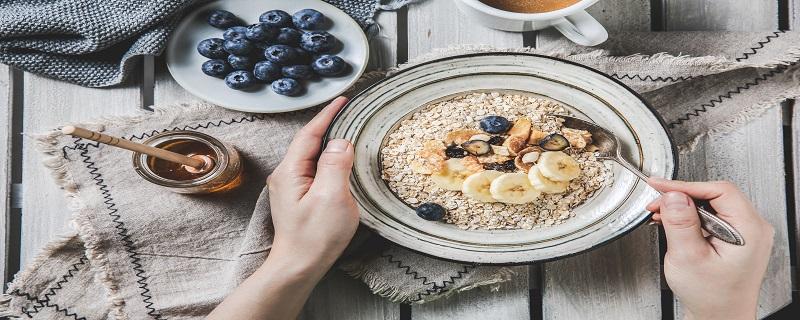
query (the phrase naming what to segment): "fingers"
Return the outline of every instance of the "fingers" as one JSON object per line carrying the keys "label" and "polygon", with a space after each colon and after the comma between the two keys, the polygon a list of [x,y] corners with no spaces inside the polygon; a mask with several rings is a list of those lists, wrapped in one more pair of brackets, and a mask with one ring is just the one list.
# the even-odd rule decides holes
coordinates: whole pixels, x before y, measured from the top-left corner
{"label": "fingers", "polygon": [[710,245],[703,236],[701,228],[701,223],[697,211],[691,198],[684,193],[676,192],[668,192],[662,196],[660,208],[660,219],[665,231],[668,249],[672,255],[682,256],[691,258],[704,253],[710,249]]}
{"label": "fingers", "polygon": [[304,175],[313,175],[314,165],[319,154],[323,137],[328,127],[338,113],[347,102],[349,100],[344,97],[338,97],[322,110],[305,126],[296,134],[291,143],[282,164],[284,164],[295,171],[299,172]]}
{"label": "fingers", "polygon": [[[684,193],[695,199],[708,200],[711,205],[718,213],[723,218],[729,217],[750,219],[757,217],[757,213],[747,197],[733,184],[727,181],[705,182],[694,182],[674,181],[652,177],[647,182],[654,188],[662,192],[666,192],[675,191]],[[651,206],[656,207],[655,203],[651,203],[648,207],[649,211]]]}
{"label": "fingers", "polygon": [[326,194],[330,195],[333,194],[350,196],[349,191],[349,178],[352,170],[354,158],[354,149],[351,143],[346,140],[340,139],[336,139],[330,141],[321,155],[317,164],[316,176],[310,190],[310,193]]}

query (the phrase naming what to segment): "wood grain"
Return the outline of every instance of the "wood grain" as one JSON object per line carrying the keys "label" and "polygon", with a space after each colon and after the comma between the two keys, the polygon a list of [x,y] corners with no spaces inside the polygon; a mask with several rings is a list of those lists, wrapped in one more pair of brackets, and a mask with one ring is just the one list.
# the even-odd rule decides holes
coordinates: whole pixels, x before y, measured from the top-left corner
{"label": "wood grain", "polygon": [[663,0],[666,13],[666,28],[670,31],[693,31],[716,30],[742,31],[773,30],[777,29],[777,23],[778,19],[777,6],[778,1],[727,0],[708,0],[704,1],[692,0]]}
{"label": "wood grain", "polygon": [[[101,116],[125,114],[131,113],[141,107],[140,92],[138,84],[109,89],[91,89],[26,73],[24,73],[24,108],[23,133],[39,133],[55,129],[59,126],[74,121],[90,120]],[[71,215],[63,192],[55,183],[48,170],[42,163],[43,159],[34,146],[34,141],[27,136],[23,142],[23,188],[21,238],[21,264],[26,266],[44,244],[65,230]]]}
{"label": "wood grain", "polygon": [[493,30],[468,19],[458,11],[452,0],[435,0],[416,3],[408,8],[408,59],[430,52],[434,49],[457,45],[489,45],[499,47],[522,47],[522,34]]}
{"label": "wood grain", "polygon": [[332,269],[315,288],[305,305],[298,319],[303,320],[340,320],[400,320],[400,309],[398,304],[394,304],[385,299],[371,293],[363,282],[356,280],[337,269]]}
{"label": "wood grain", "polygon": [[[528,300],[529,285],[527,279],[527,274],[521,274],[515,281],[504,283],[494,290],[490,287],[482,287],[453,296],[435,301],[419,306],[412,306],[412,319],[417,320],[464,319],[529,319],[530,315]],[[515,267],[522,269],[526,267]]]}
{"label": "wood grain", "polygon": [[3,195],[0,199],[0,234],[0,279],[6,284],[10,279],[5,278],[9,260],[9,234],[11,207],[10,202],[11,182],[11,164],[12,138],[11,140],[12,129],[11,72],[8,66],[0,64],[0,195]]}
{"label": "wood grain", "polygon": [[[573,257],[544,264],[543,313],[545,319],[655,319],[661,317],[660,267],[659,262],[658,229],[654,227],[645,225],[622,238],[598,249]],[[650,2],[646,0],[626,0],[624,1],[600,1],[588,10],[612,33],[617,30],[643,31],[650,30]],[[560,38],[560,34],[554,30],[546,30],[537,38],[537,46],[547,46],[547,42]]]}
{"label": "wood grain", "polygon": [[[711,136],[702,141],[691,160],[694,164],[682,179],[713,180],[731,180],[750,196],[757,208],[776,229],[775,242],[767,274],[761,289],[758,314],[759,319],[769,315],[791,302],[791,286],[786,209],[786,190],[784,182],[784,169],[782,125],[782,114],[780,108],[775,107],[760,117],[728,134]],[[724,30],[741,31],[776,30],[778,25],[777,1],[761,2],[742,0],[708,1],[680,0],[667,0],[665,4],[667,15],[665,19],[668,31],[683,30]],[[675,302],[675,315],[678,319],[684,315],[680,302]],[[727,146],[734,145],[748,146],[748,152],[737,152]]]}
{"label": "wood grain", "polygon": [[[445,48],[449,46],[467,44],[485,44],[501,47],[521,47],[523,43],[522,34],[493,30],[469,20],[458,12],[452,0],[437,0],[433,1],[424,1],[408,7],[408,58],[413,59],[436,48]],[[514,282],[504,285],[498,293],[488,290],[470,291],[453,296],[446,300],[412,306],[412,319],[436,319],[449,318],[466,320],[471,319],[528,319],[530,315],[528,281],[528,266],[516,268],[519,276]]]}

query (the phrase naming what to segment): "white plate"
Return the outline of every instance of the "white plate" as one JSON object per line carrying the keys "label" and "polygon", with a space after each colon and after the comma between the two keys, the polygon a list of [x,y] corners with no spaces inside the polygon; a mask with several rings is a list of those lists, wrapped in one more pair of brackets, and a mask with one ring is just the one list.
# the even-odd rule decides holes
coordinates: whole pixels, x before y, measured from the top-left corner
{"label": "white plate", "polygon": [[[368,41],[361,27],[349,16],[338,8],[318,0],[261,0],[257,1],[235,0],[213,2],[198,8],[186,16],[169,39],[166,55],[166,61],[170,74],[183,88],[202,99],[227,108],[246,112],[271,113],[292,111],[315,106],[326,102],[341,94],[355,83],[365,70],[369,55]],[[343,45],[341,51],[336,54],[344,59],[351,67],[350,73],[343,76],[308,82],[306,94],[295,97],[287,97],[274,93],[268,85],[264,84],[251,91],[239,91],[228,88],[223,80],[205,75],[201,70],[201,66],[208,58],[201,56],[196,49],[198,42],[208,38],[221,38],[224,31],[208,25],[207,20],[208,13],[215,8],[230,11],[245,21],[247,25],[257,23],[260,15],[264,12],[277,9],[283,10],[291,14],[304,8],[311,8],[319,11],[331,20],[332,26],[326,30],[340,40]]]}
{"label": "white plate", "polygon": [[404,70],[367,89],[352,99],[330,127],[327,138],[348,138],[355,144],[356,156],[351,183],[354,195],[361,208],[361,221],[385,238],[415,251],[452,260],[491,264],[510,264],[549,260],[585,251],[620,237],[648,219],[645,205],[659,195],[631,174],[618,166],[613,168],[614,179],[613,184],[600,190],[595,196],[573,210],[575,216],[558,225],[527,230],[462,230],[450,224],[423,220],[416,216],[414,209],[397,198],[382,179],[379,152],[385,138],[401,120],[428,103],[459,93],[477,91],[520,91],[553,99],[567,106],[574,115],[595,122],[612,131],[620,138],[626,158],[654,176],[672,177],[677,167],[673,144],[661,121],[638,95],[617,81],[599,72],[575,63],[537,55],[513,53],[487,53],[465,55],[433,61]]}

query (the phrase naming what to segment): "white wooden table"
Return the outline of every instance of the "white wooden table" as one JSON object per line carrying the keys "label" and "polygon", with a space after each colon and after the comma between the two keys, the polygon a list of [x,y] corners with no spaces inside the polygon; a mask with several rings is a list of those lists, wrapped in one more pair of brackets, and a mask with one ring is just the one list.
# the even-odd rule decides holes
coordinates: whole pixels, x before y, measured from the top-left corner
{"label": "white wooden table", "polygon": [[[348,278],[340,272],[333,271],[317,286],[300,317],[306,319],[666,319],[680,318],[681,309],[662,280],[660,263],[664,242],[656,228],[644,226],[629,235],[598,250],[559,261],[519,267],[522,277],[496,291],[477,289],[442,301],[412,306],[394,304],[371,294],[362,283]],[[21,132],[43,132],[64,123],[102,115],[126,114],[149,105],[192,101],[198,99],[179,87],[165,70],[162,59],[147,57],[142,65],[140,75],[129,85],[111,89],[88,89],[0,66],[0,193],[7,196],[0,198],[0,260],[0,273],[5,281],[22,265],[29,263],[42,246],[65,228],[70,214],[61,190],[53,183],[30,139],[22,136]],[[741,186],[776,229],[775,243],[766,280],[762,286],[759,314],[762,318],[792,304],[792,279],[797,275],[790,259],[790,241],[800,242],[800,215],[790,211],[800,207],[800,197],[792,196],[800,187],[800,106],[792,108],[792,102],[787,102],[784,107],[771,109],[758,119],[730,134],[707,138],[746,146],[751,152],[741,153],[701,143],[701,151],[681,158],[680,179],[729,179]],[[653,31],[678,30],[755,30],[800,29],[800,0],[603,0],[589,10],[610,30]],[[381,26],[380,36],[372,41],[372,67],[389,67],[438,48],[456,44],[488,44],[503,47],[540,46],[559,36],[551,30],[521,34],[491,30],[463,18],[450,0],[427,0],[400,11],[381,13],[377,20]],[[796,290],[795,303],[789,308],[800,309]]]}

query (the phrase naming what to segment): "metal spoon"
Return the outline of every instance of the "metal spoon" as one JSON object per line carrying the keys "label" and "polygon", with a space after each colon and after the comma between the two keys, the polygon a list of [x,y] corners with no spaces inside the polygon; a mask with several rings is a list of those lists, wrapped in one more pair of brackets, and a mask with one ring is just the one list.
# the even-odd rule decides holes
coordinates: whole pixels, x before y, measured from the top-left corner
{"label": "metal spoon", "polygon": [[[614,161],[643,180],[647,180],[649,177],[622,157],[618,138],[611,132],[592,123],[572,117],[559,116],[565,120],[564,126],[569,128],[585,130],[591,133],[594,144],[599,148],[597,158],[601,160],[610,160]],[[729,224],[713,213],[713,208],[701,202],[695,201],[696,206],[699,214],[702,226],[709,234],[723,241],[736,245],[744,245],[744,240],[740,233]]]}

